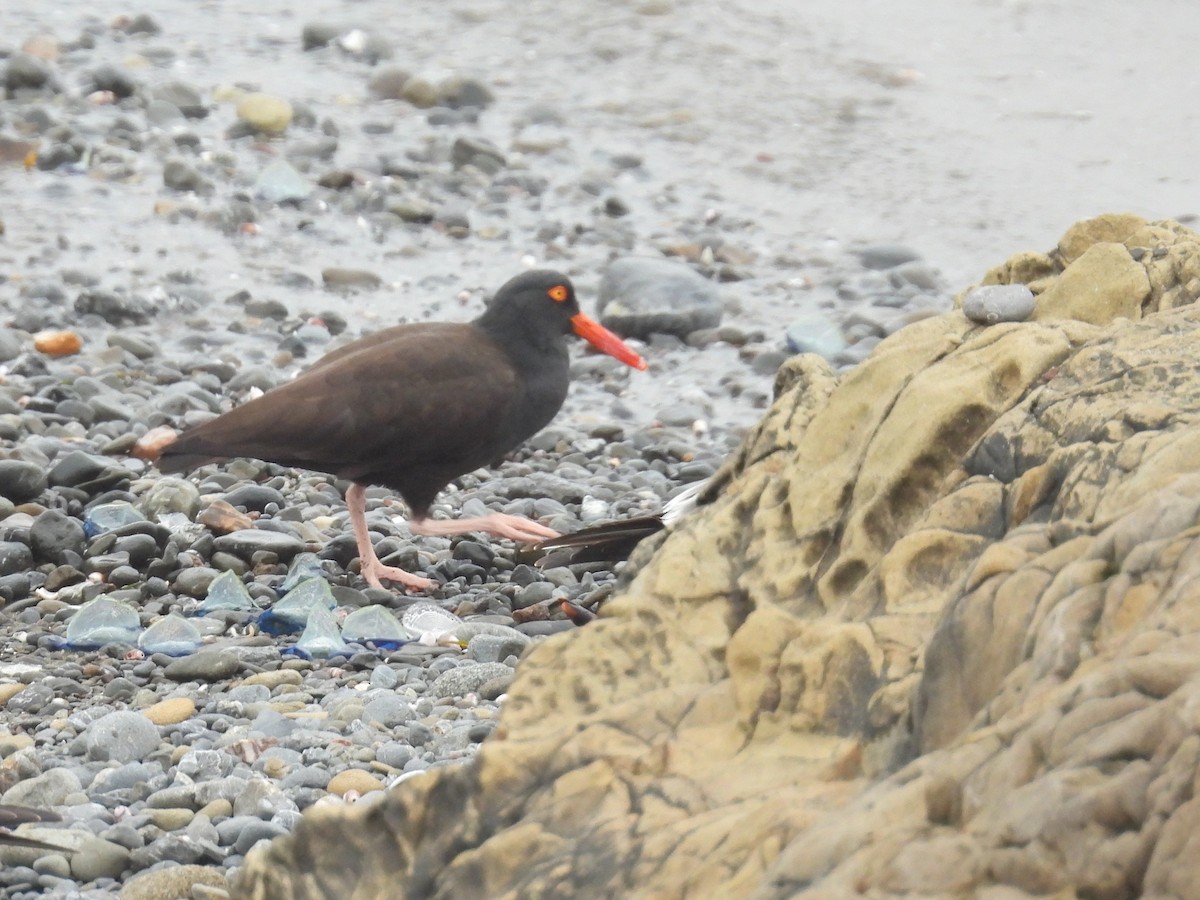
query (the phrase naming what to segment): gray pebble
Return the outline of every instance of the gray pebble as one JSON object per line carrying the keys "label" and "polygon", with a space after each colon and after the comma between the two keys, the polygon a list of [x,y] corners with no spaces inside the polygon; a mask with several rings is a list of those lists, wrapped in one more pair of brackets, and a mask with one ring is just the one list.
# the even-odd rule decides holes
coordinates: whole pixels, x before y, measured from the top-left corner
{"label": "gray pebble", "polygon": [[114,711],[90,724],[84,734],[87,757],[94,761],[108,761],[127,762],[143,759],[159,747],[160,739],[157,727],[144,716],[139,713],[128,711]]}
{"label": "gray pebble", "polygon": [[506,161],[504,154],[491,142],[481,138],[463,136],[456,139],[451,150],[451,161],[457,169],[471,164],[485,173],[494,174],[504,168]]}
{"label": "gray pebble", "polygon": [[470,639],[467,648],[467,655],[479,663],[500,662],[510,657],[519,657],[531,641],[528,637],[512,630],[513,637],[505,637],[487,634],[480,634]]}
{"label": "gray pebble", "polygon": [[200,494],[195,485],[184,479],[172,477],[166,477],[157,480],[141,497],[139,505],[142,512],[150,519],[156,519],[162,515],[170,513],[181,513],[193,519],[200,509]]}
{"label": "gray pebble", "polygon": [[498,662],[459,666],[438,676],[430,686],[429,691],[431,696],[440,698],[444,697],[459,696],[476,690],[483,684],[492,678],[507,677],[512,674],[511,668]]}
{"label": "gray pebble", "polygon": [[408,70],[393,66],[386,66],[379,69],[373,74],[368,83],[368,90],[373,97],[385,100],[398,100],[403,99],[403,88],[411,74]]}
{"label": "gray pebble", "polygon": [[179,682],[197,681],[206,682],[215,682],[231,677],[241,669],[243,663],[236,655],[219,651],[202,651],[195,654],[178,658],[165,667],[164,673],[167,678]]}
{"label": "gray pebble", "polygon": [[50,84],[51,78],[51,71],[48,65],[40,59],[25,53],[13,53],[8,59],[5,69],[4,84],[7,90],[11,92],[23,89],[40,89]]}
{"label": "gray pebble", "polygon": [[185,117],[194,119],[203,118],[208,115],[208,109],[200,92],[190,85],[184,82],[176,80],[158,85],[152,89],[151,94],[155,99],[169,103],[180,111]]}
{"label": "gray pebble", "polygon": [[511,671],[509,674],[489,679],[478,688],[478,692],[481,698],[485,700],[495,700],[508,691],[516,672]]}
{"label": "gray pebble", "polygon": [[671,334],[683,338],[693,331],[720,326],[723,309],[717,286],[682,263],[646,257],[624,257],[613,262],[605,270],[598,293],[598,311],[603,324],[620,334],[646,339],[656,333]]}
{"label": "gray pebble", "polygon": [[538,603],[543,603],[547,601],[553,596],[556,586],[547,581],[540,581],[531,584],[522,589],[514,598],[512,604],[514,609],[523,609]]}
{"label": "gray pebble", "polygon": [[104,64],[92,70],[90,76],[95,90],[111,92],[119,98],[125,98],[133,95],[137,88],[136,83],[127,71],[112,64]]}
{"label": "gray pebble", "polygon": [[270,486],[251,483],[240,485],[224,495],[224,500],[232,506],[262,512],[270,504],[274,504],[279,507],[285,506],[286,501],[282,493]]}
{"label": "gray pebble", "polygon": [[384,665],[379,665],[374,668],[371,673],[370,683],[372,687],[390,690],[395,688],[399,682],[399,675],[396,670],[390,666]]}
{"label": "gray pebble", "polygon": [[250,528],[215,537],[214,545],[217,550],[233,553],[246,559],[256,552],[263,551],[274,553],[282,559],[287,559],[304,550],[305,546],[303,541],[293,535],[256,528]]}
{"label": "gray pebble", "polygon": [[452,109],[481,109],[490,105],[494,99],[493,93],[483,82],[468,76],[451,76],[440,83],[438,89],[440,101],[446,106]]}
{"label": "gray pebble", "polygon": [[103,878],[116,878],[126,869],[132,852],[126,848],[98,837],[86,839],[71,856],[72,875],[79,881],[88,882]]}
{"label": "gray pebble", "polygon": [[391,693],[384,693],[368,701],[362,708],[361,717],[363,721],[370,723],[376,722],[386,728],[391,728],[409,721],[413,719],[415,715],[411,705],[399,696]]}
{"label": "gray pebble", "polygon": [[381,745],[376,751],[376,760],[385,765],[401,770],[415,755],[413,747],[408,744],[392,741]]}
{"label": "gray pebble", "polygon": [[273,839],[287,833],[286,829],[279,825],[259,819],[251,819],[239,830],[233,844],[234,850],[241,854],[245,854],[260,841]]}
{"label": "gray pebble", "polygon": [[153,304],[138,295],[131,295],[99,288],[92,288],[80,293],[74,304],[74,310],[82,315],[96,314],[111,325],[143,324],[151,318],[155,311]]}
{"label": "gray pebble", "polygon": [[45,469],[35,463],[17,459],[0,459],[0,495],[14,503],[22,503],[40,495],[47,485],[47,475]]}
{"label": "gray pebble", "polygon": [[34,520],[30,530],[30,544],[34,556],[38,561],[58,564],[71,562],[78,563],[86,548],[86,538],[81,520],[51,508],[39,514]]}
{"label": "gray pebble", "polygon": [[78,776],[67,768],[56,768],[20,781],[3,793],[2,803],[40,808],[48,808],[63,805],[68,797],[81,790],[82,784]]}
{"label": "gray pebble", "polygon": [[19,333],[11,329],[7,329],[0,330],[0,362],[7,362],[17,358],[24,349],[23,339]]}
{"label": "gray pebble", "polygon": [[981,324],[995,324],[1001,322],[1018,322],[1027,320],[1034,311],[1036,304],[1034,295],[1026,285],[1018,283],[1005,285],[988,285],[977,287],[969,292],[962,300],[962,311],[971,320]]}
{"label": "gray pebble", "polygon": [[881,270],[890,269],[920,259],[920,254],[908,247],[896,244],[879,244],[866,247],[859,252],[859,260],[866,269]]}
{"label": "gray pebble", "polygon": [[196,168],[183,159],[175,158],[167,161],[163,167],[163,182],[166,187],[176,191],[206,194],[213,192],[213,185]]}
{"label": "gray pebble", "polygon": [[832,317],[823,313],[817,312],[793,319],[786,329],[786,341],[788,349],[794,353],[815,353],[829,360],[846,348],[847,342],[839,322]]}
{"label": "gray pebble", "polygon": [[367,270],[355,269],[340,267],[326,267],[321,273],[323,282],[328,288],[343,289],[375,289],[383,286],[383,279],[375,273]]}
{"label": "gray pebble", "polygon": [[210,586],[219,573],[215,568],[204,566],[194,566],[181,570],[172,583],[172,587],[177,593],[199,599],[206,597]]}
{"label": "gray pebble", "polygon": [[328,23],[307,23],[302,27],[301,40],[302,48],[306,51],[323,48],[333,41],[344,31],[341,26]]}
{"label": "gray pebble", "polygon": [[302,201],[311,195],[314,189],[313,184],[291,164],[282,158],[276,158],[265,167],[255,181],[253,191],[255,195],[271,203],[279,204]]}
{"label": "gray pebble", "polygon": [[[183,118],[182,113],[175,105],[164,100],[155,98],[146,105],[145,114],[148,122],[159,127],[169,126],[173,122]],[[164,180],[168,187],[172,186],[165,176]]]}

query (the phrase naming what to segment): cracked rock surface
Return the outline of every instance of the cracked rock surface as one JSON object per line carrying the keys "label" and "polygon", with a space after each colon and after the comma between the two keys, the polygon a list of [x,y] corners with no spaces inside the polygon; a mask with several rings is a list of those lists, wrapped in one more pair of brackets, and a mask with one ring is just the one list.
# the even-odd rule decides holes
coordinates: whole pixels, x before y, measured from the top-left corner
{"label": "cracked rock surface", "polygon": [[814,356],[795,357],[781,372],[774,406],[718,475],[705,506],[630,563],[628,581],[597,623],[539,646],[521,662],[498,730],[472,764],[408,781],[377,805],[311,811],[294,833],[251,855],[236,889],[241,897],[794,897],[989,896],[1189,897],[1200,880],[1200,802],[1193,787],[1200,759],[1200,386],[1195,350],[1200,340],[1200,238],[1179,224],[1115,215],[1077,223],[1050,254],[1021,253],[986,275],[985,283],[1027,283],[1038,299],[1032,320],[984,327],[955,312],[917,322],[885,340],[864,363],[840,379]]}

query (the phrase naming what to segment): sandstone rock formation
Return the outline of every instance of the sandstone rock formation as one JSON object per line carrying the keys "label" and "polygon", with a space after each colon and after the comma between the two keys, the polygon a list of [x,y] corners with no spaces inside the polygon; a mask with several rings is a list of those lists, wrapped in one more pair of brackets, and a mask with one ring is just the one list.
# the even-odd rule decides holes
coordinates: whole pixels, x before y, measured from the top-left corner
{"label": "sandstone rock formation", "polygon": [[711,503],[632,563],[637,574],[598,622],[540,645],[522,662],[500,728],[472,765],[408,781],[370,808],[313,810],[295,832],[249,858],[235,893],[248,898],[815,897],[1195,897],[1200,880],[1200,441],[1200,238],[1178,224],[1109,215],[1073,226],[1052,254],[1020,254],[987,275],[988,283],[1026,282],[1039,297],[1033,321],[982,328],[955,312],[906,327],[841,381],[816,357],[796,357],[781,373],[776,404],[726,468]]}

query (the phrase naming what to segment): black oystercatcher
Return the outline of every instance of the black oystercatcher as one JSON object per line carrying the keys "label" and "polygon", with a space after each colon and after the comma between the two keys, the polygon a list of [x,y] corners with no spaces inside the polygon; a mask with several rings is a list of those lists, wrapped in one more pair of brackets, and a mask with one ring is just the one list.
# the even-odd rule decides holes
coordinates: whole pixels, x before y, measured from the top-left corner
{"label": "black oystercatcher", "polygon": [[580,311],[571,282],[559,272],[540,270],[517,275],[499,290],[483,314],[471,323],[408,324],[388,328],[331,352],[292,381],[183,434],[161,449],[160,467],[165,473],[184,470],[224,458],[243,456],[329,473],[354,481],[346,495],[365,581],[379,588],[384,578],[412,590],[430,587],[432,581],[380,562],[373,549],[365,519],[365,485],[383,485],[399,493],[412,509],[411,528],[415,534],[442,535],[479,531],[516,540],[536,540],[555,536],[552,530],[527,519],[499,513],[450,521],[431,521],[427,511],[438,492],[455,477],[495,462],[551,421],[565,399],[570,374],[566,334],[573,332],[633,368],[646,369],[645,361],[613,334]]}

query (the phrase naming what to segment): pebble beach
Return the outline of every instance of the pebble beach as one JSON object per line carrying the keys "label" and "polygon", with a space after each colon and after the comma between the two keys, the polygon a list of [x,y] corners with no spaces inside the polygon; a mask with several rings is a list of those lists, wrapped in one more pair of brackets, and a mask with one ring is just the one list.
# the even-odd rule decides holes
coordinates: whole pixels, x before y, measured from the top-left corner
{"label": "pebble beach", "polygon": [[[0,846],[0,892],[7,897],[220,897],[252,846],[288,832],[312,804],[358,802],[433,767],[463,764],[496,727],[507,687],[528,645],[577,628],[561,601],[595,613],[619,583],[620,565],[538,566],[513,543],[476,536],[413,537],[401,501],[382,488],[368,491],[368,518],[380,558],[435,580],[421,595],[369,588],[359,576],[344,497],[348,481],[242,458],[169,477],[131,452],[150,429],[196,425],[287,380],[329,350],[393,323],[472,319],[506,278],[529,267],[557,268],[573,279],[586,309],[623,334],[651,365],[646,373],[574,346],[571,392],[556,421],[495,467],[461,477],[434,504],[435,519],[499,511],[532,517],[558,531],[659,511],[670,498],[714,473],[771,401],[774,372],[792,353],[814,352],[847,371],[890,334],[919,318],[945,312],[985,262],[960,249],[937,256],[869,217],[857,231],[834,219],[804,228],[770,210],[805,181],[779,130],[755,127],[764,97],[795,88],[801,117],[819,118],[829,159],[810,158],[807,177],[835,163],[836,137],[863,116],[885,123],[921,83],[920,71],[887,57],[854,66],[852,110],[798,84],[812,71],[764,71],[753,60],[783,14],[710,9],[732,51],[680,3],[646,0],[521,36],[547,9],[527,9],[509,22],[502,4],[441,4],[402,26],[372,27],[376,4],[316,4],[302,16],[276,2],[234,15],[215,2],[176,15],[170,4],[102,16],[79,5],[0,12],[0,665],[0,802],[53,810],[63,821],[21,828],[64,852]],[[726,62],[753,102],[728,108],[695,93],[696,48]],[[262,616],[305,590],[317,612],[280,629]],[[364,611],[391,617],[355,640],[351,616]],[[990,264],[1018,246],[997,246]]]}

